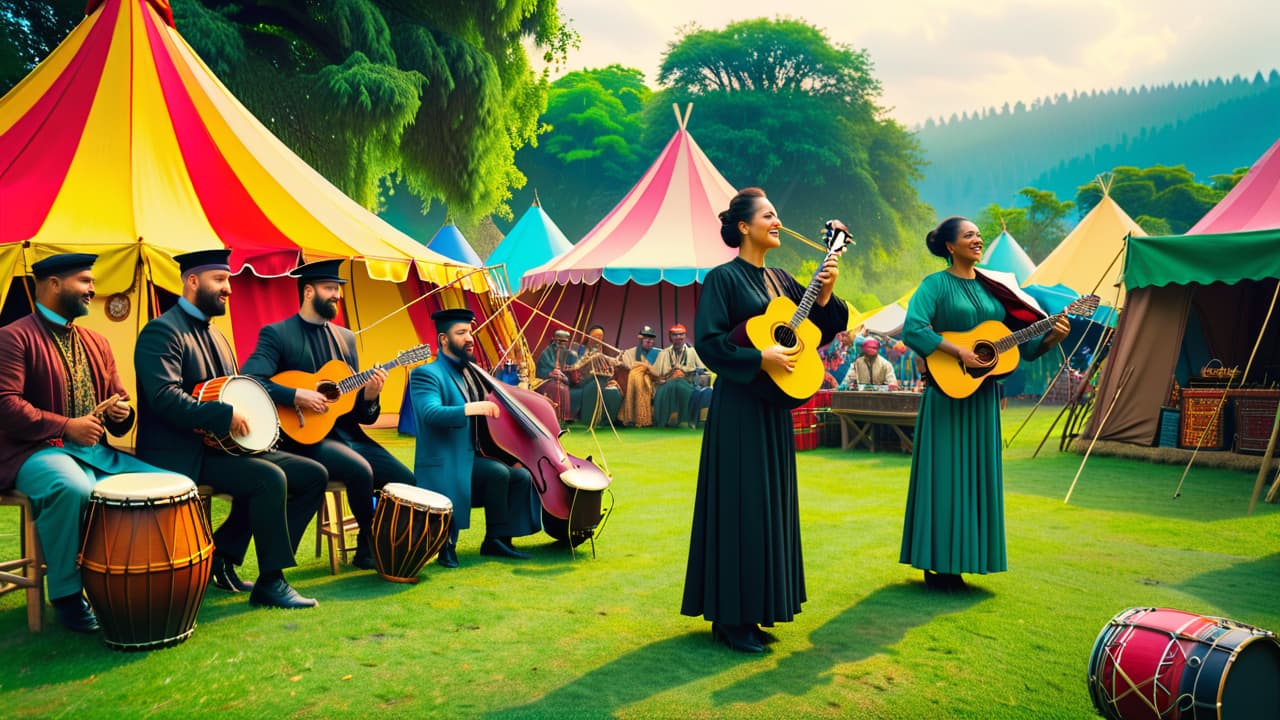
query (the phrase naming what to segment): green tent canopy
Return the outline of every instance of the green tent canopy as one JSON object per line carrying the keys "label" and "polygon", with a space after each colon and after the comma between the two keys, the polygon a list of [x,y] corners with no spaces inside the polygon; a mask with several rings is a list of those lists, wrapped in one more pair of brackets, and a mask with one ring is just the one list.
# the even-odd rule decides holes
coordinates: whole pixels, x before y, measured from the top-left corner
{"label": "green tent canopy", "polygon": [[1257,280],[1280,277],[1280,255],[1274,251],[1280,244],[1280,229],[1260,230],[1219,234],[1132,237],[1128,238],[1123,282],[1130,291],[1138,287],[1223,283],[1230,285],[1245,280]]}

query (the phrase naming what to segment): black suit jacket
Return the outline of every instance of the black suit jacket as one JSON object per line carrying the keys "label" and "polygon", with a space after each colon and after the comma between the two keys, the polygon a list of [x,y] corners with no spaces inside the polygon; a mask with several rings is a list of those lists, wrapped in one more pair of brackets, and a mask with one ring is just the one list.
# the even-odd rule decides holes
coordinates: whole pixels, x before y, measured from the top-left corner
{"label": "black suit jacket", "polygon": [[[146,461],[192,478],[199,478],[204,456],[203,430],[224,436],[230,431],[233,409],[229,404],[215,401],[198,402],[191,393],[195,386],[207,380],[236,372],[236,362],[229,343],[217,328],[193,317],[176,305],[148,323],[138,336],[134,357],[138,391],[138,414],[137,455]],[[203,345],[197,333],[203,334],[206,328],[213,343],[212,350]]]}
{"label": "black suit jacket", "polygon": [[[312,331],[301,317],[296,314],[286,319],[263,327],[253,354],[247,359],[242,371],[257,378],[266,388],[273,401],[278,405],[292,407],[296,391],[292,388],[272,382],[271,377],[281,372],[293,370],[314,373],[326,362],[336,359],[345,361],[353,373],[359,372],[359,364],[354,333],[347,328],[331,323],[326,326],[342,349],[342,357],[330,357],[317,365],[305,341],[306,333]],[[356,401],[353,409],[338,419],[331,434],[346,440],[369,440],[360,425],[374,423],[380,414],[380,400],[366,401],[361,390],[356,390]]]}

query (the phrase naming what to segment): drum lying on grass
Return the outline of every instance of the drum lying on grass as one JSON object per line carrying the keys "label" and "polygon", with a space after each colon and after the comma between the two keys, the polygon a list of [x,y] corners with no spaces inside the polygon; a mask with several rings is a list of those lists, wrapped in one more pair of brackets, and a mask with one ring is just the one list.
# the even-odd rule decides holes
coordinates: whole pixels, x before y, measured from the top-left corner
{"label": "drum lying on grass", "polygon": [[166,473],[130,473],[109,477],[96,484],[89,505],[81,552],[78,557],[84,588],[102,626],[105,643],[112,648],[128,650],[152,649],[179,644],[192,634],[210,575],[213,545],[208,522],[194,484],[184,476]]}
{"label": "drum lying on grass", "polygon": [[1103,628],[1094,645],[1089,664],[1088,681],[1092,701],[1100,714],[1113,720],[1265,720],[1280,719],[1280,646],[1274,633],[1224,618],[1208,617],[1173,609],[1131,608],[1119,613]]}
{"label": "drum lying on grass", "polygon": [[373,553],[379,575],[385,579],[397,582],[416,583],[421,570],[439,551],[448,540],[453,512],[452,502],[444,495],[402,483],[388,483],[378,492],[378,501],[372,522]]}

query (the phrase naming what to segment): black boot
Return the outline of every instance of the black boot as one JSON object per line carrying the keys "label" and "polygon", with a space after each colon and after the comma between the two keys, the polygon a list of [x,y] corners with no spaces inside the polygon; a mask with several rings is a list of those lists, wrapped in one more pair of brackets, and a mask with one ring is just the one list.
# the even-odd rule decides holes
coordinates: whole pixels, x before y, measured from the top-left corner
{"label": "black boot", "polygon": [[210,581],[214,586],[226,591],[235,593],[252,591],[254,583],[241,580],[236,573],[234,564],[228,558],[215,554],[212,559]]}
{"label": "black boot", "polygon": [[724,625],[713,621],[712,626],[712,634],[714,639],[736,651],[747,653],[763,653],[765,649],[762,643],[755,638],[753,630],[755,625]]}
{"label": "black boot", "polygon": [[512,559],[529,559],[533,555],[516,550],[508,542],[503,542],[502,538],[492,537],[488,537],[482,543],[479,554],[487,556],[504,557]]}
{"label": "black boot", "polygon": [[448,541],[441,549],[438,556],[437,561],[442,567],[449,568],[455,568],[459,567],[458,557],[456,551],[456,544]]}
{"label": "black boot", "polygon": [[55,614],[60,624],[70,631],[81,633],[90,633],[97,632],[100,628],[97,618],[87,600],[82,593],[78,592],[74,594],[50,600],[55,610]]}
{"label": "black boot", "polygon": [[372,551],[372,544],[369,538],[369,532],[362,530],[358,532],[357,541],[357,546],[353,557],[351,563],[354,567],[365,570],[375,570],[377,567]]}

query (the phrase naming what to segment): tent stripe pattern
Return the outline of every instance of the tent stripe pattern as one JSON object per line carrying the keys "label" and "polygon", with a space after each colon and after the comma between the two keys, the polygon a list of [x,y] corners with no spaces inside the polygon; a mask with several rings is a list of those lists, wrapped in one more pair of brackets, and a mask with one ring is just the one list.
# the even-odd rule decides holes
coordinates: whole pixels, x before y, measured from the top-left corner
{"label": "tent stripe pattern", "polygon": [[415,266],[421,279],[442,284],[458,274],[445,266],[458,264],[429,250],[355,203],[294,154],[253,117],[215,77],[175,29],[166,0],[98,0],[89,4],[88,16],[40,66],[0,101],[0,193],[5,199],[0,242],[53,246],[75,243],[104,255],[136,253],[140,239],[173,252],[230,246],[233,272],[245,267],[264,277],[283,275],[302,259],[349,256],[363,261],[371,278],[401,282]]}
{"label": "tent stripe pattern", "polygon": [[1188,231],[1187,235],[1215,234],[1253,230],[1280,229],[1280,140],[1277,140],[1255,163],[1232,191]]}
{"label": "tent stripe pattern", "polygon": [[654,285],[663,281],[680,287],[701,281],[710,269],[731,259],[737,252],[720,242],[718,212],[726,208],[736,190],[722,177],[686,129],[687,111],[678,129],[654,163],[620,203],[568,252],[526,272],[521,286],[526,292],[550,284],[594,284],[602,278],[612,284]]}

